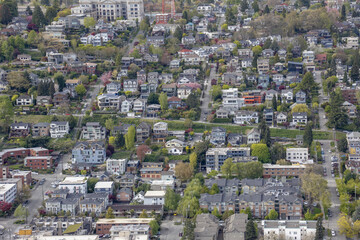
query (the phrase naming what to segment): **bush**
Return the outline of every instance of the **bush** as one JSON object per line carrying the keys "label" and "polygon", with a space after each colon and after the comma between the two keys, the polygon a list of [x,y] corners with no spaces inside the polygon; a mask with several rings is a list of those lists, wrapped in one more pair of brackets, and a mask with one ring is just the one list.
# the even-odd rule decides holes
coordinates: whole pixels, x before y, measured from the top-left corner
{"label": "bush", "polygon": [[232,123],[232,119],[226,118],[216,118],[212,121],[215,123]]}

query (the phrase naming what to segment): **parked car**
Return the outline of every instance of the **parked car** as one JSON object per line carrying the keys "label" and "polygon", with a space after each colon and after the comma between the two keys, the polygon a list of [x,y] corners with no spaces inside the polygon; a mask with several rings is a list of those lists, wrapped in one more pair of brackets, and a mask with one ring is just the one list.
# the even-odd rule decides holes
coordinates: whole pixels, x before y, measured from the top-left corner
{"label": "parked car", "polygon": [[336,232],[333,230],[331,230],[331,234],[334,238],[336,236]]}

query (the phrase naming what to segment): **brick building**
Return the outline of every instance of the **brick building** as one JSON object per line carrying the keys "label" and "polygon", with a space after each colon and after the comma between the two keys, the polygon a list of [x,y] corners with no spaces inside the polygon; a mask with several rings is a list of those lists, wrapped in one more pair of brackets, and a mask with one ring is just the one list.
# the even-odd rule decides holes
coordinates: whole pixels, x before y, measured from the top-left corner
{"label": "brick building", "polygon": [[50,156],[29,156],[24,159],[24,165],[25,167],[29,167],[31,169],[51,169],[53,166],[53,158]]}
{"label": "brick building", "polygon": [[0,163],[1,165],[4,164],[4,161],[9,158],[19,159],[24,158],[28,156],[49,156],[49,150],[45,148],[37,147],[35,148],[22,148],[6,149],[0,152]]}
{"label": "brick building", "polygon": [[99,219],[96,223],[96,234],[100,235],[103,234],[109,234],[112,226],[117,226],[136,225],[143,225],[147,226],[155,218],[117,218],[115,219]]}
{"label": "brick building", "polygon": [[305,165],[288,165],[268,164],[264,164],[263,167],[263,177],[265,178],[276,177],[280,177],[284,176],[289,177],[298,177],[304,173],[306,168]]}

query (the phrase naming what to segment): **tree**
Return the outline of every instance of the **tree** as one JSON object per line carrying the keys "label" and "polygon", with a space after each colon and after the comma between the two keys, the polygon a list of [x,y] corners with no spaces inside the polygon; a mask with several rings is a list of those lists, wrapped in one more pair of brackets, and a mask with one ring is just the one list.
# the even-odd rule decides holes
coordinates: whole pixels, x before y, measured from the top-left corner
{"label": "tree", "polygon": [[11,15],[9,7],[5,4],[0,4],[0,23],[6,25],[11,22],[12,18],[12,15]]}
{"label": "tree", "polygon": [[256,223],[252,220],[254,219],[250,219],[247,223],[246,225],[245,236],[245,240],[256,240],[257,238],[257,230],[255,225]]}
{"label": "tree", "polygon": [[312,126],[309,124],[307,124],[305,128],[305,130],[303,138],[303,142],[305,147],[309,148],[311,145],[313,141],[313,139]]}
{"label": "tree", "polygon": [[79,96],[80,97],[82,98],[86,93],[86,89],[84,85],[82,84],[80,84],[76,86],[75,89],[76,92]]}
{"label": "tree", "polygon": [[268,5],[266,5],[264,11],[265,14],[269,14],[270,13],[270,9],[269,9]]}
{"label": "tree", "polygon": [[93,178],[89,178],[87,182],[87,187],[88,193],[93,193],[94,191],[95,186],[96,184],[99,180],[98,178],[92,177]]}
{"label": "tree", "polygon": [[33,30],[31,30],[28,35],[27,42],[27,44],[31,46],[35,44],[37,40],[37,33]]}
{"label": "tree", "polygon": [[107,210],[105,218],[107,219],[111,219],[115,218],[113,211],[113,210],[110,206]]}
{"label": "tree", "polygon": [[28,210],[21,204],[15,209],[14,214],[14,216],[22,219],[22,220],[26,218],[28,214]]}
{"label": "tree", "polygon": [[251,147],[251,155],[253,156],[257,156],[259,161],[263,163],[269,163],[270,161],[270,154],[269,149],[266,144],[258,143],[260,144],[252,144]]}
{"label": "tree", "polygon": [[124,135],[119,132],[118,132],[116,136],[115,142],[115,146],[119,148],[122,148],[125,144],[125,140]]}
{"label": "tree", "polygon": [[32,11],[29,5],[28,5],[26,9],[26,13],[30,16],[32,15]]}
{"label": "tree", "polygon": [[159,95],[155,93],[150,93],[147,101],[148,104],[159,104]]}
{"label": "tree", "polygon": [[62,91],[65,86],[65,79],[62,73],[61,72],[57,72],[56,74],[55,72],[54,79],[57,84],[58,84],[59,88],[59,92],[63,92]]}
{"label": "tree", "polygon": [[12,122],[12,118],[14,114],[13,107],[13,106],[9,98],[9,96],[3,95],[4,96],[0,96],[0,122],[1,130],[2,132],[6,132],[9,124]]}
{"label": "tree", "polygon": [[312,73],[311,72],[307,72],[304,76],[301,82],[297,85],[296,89],[297,91],[300,90],[304,91],[306,94],[307,98],[309,98],[317,96],[318,92],[318,85],[315,81]]}
{"label": "tree", "polygon": [[173,36],[179,40],[180,41],[181,41],[183,33],[182,29],[178,26],[178,28],[177,26],[174,32]]}
{"label": "tree", "polygon": [[274,220],[278,219],[278,212],[277,214],[276,210],[272,209],[272,211],[271,209],[269,213],[265,218],[265,219],[270,220]]}
{"label": "tree", "polygon": [[220,192],[218,185],[216,184],[217,183],[213,184],[210,190],[210,193],[211,195],[216,194]]}
{"label": "tree", "polygon": [[255,13],[259,12],[260,9],[259,8],[258,1],[254,1],[252,4],[253,9]]}
{"label": "tree", "polygon": [[157,234],[160,228],[160,227],[157,221],[155,220],[151,220],[149,223],[149,224],[151,231],[151,235],[153,236]]}
{"label": "tree", "polygon": [[41,1],[41,5],[50,6],[50,0],[41,0],[40,3]]}
{"label": "tree", "polygon": [[174,211],[177,209],[178,205],[179,202],[181,198],[179,194],[175,193],[175,191],[173,189],[169,188],[167,188],[165,195],[165,201],[164,206],[167,210]]}
{"label": "tree", "polygon": [[184,127],[187,129],[192,128],[193,124],[192,120],[188,118],[186,118],[184,122]]}
{"label": "tree", "polygon": [[212,215],[218,218],[221,218],[221,213],[220,215],[219,211],[217,207],[214,207],[213,211],[211,213]]}
{"label": "tree", "polygon": [[159,101],[161,108],[162,111],[166,111],[168,109],[168,105],[167,94],[164,92],[162,92],[159,97]]}
{"label": "tree", "polygon": [[281,160],[277,160],[276,163],[278,165],[292,165],[291,162],[288,161],[284,159],[279,159]]}
{"label": "tree", "polygon": [[7,81],[8,81],[11,88],[15,89],[20,92],[27,92],[31,85],[30,81],[25,76],[24,72],[20,72],[12,71],[8,73],[7,77]]}
{"label": "tree", "polygon": [[193,169],[190,165],[189,163],[180,162],[180,163],[176,165],[175,169],[175,173],[176,177],[180,179],[182,182],[186,181],[190,179],[193,173]]}
{"label": "tree", "polygon": [[39,5],[36,5],[32,16],[32,23],[39,27],[41,27],[46,24],[46,20],[44,15]]}
{"label": "tree", "polygon": [[275,112],[276,110],[277,112],[277,101],[276,96],[273,96],[272,102],[272,106]]}
{"label": "tree", "polygon": [[146,153],[149,149],[149,146],[145,145],[141,145],[139,146],[138,146],[136,151],[137,157],[140,161],[141,162],[145,159]]}
{"label": "tree", "polygon": [[150,26],[148,22],[148,19],[147,21],[145,17],[140,23],[140,30],[146,32],[148,31]]}
{"label": "tree", "polygon": [[312,199],[316,201],[319,201],[322,195],[326,192],[327,186],[327,181],[320,175],[313,172],[308,172],[310,173],[304,173],[301,177],[301,183],[303,192],[307,195],[308,195],[308,199]]}
{"label": "tree", "polygon": [[322,223],[322,219],[320,216],[317,220],[316,227],[315,240],[323,240],[324,236],[324,229]]}
{"label": "tree", "polygon": [[222,166],[221,167],[221,171],[224,176],[229,179],[232,175],[232,169],[233,165],[232,158],[227,158],[224,162]]}
{"label": "tree", "polygon": [[353,63],[350,74],[351,78],[352,81],[355,82],[359,80],[359,63],[360,59],[358,51],[355,51],[355,55],[353,57]]}
{"label": "tree", "polygon": [[134,148],[135,140],[135,127],[133,125],[128,128],[128,132],[125,135],[125,144],[127,149],[130,150]]}
{"label": "tree", "polygon": [[199,208],[200,208],[199,204],[199,200],[195,197],[188,196],[184,196],[179,203],[177,210],[177,214],[178,213],[182,215],[186,218],[193,218],[196,214]]}
{"label": "tree", "polygon": [[217,85],[214,85],[212,88],[211,92],[213,100],[216,101],[217,99],[221,99],[222,93],[222,91],[221,86]]}
{"label": "tree", "polygon": [[8,213],[11,209],[12,208],[12,204],[10,203],[8,203],[4,201],[0,201],[0,211],[4,213]]}
{"label": "tree", "polygon": [[139,218],[148,218],[148,215],[145,209],[143,209],[141,215],[140,213]]}
{"label": "tree", "polygon": [[191,109],[194,108],[198,108],[200,105],[200,99],[198,95],[194,92],[191,92],[187,99],[184,101],[186,101],[186,105]]}
{"label": "tree", "polygon": [[240,7],[241,5],[241,12],[245,12],[245,10],[247,10],[249,6],[248,7],[248,2],[246,0],[242,0],[241,3]]}
{"label": "tree", "polygon": [[84,20],[84,26],[87,28],[91,28],[95,26],[96,24],[96,22],[94,18],[92,17],[85,17]]}
{"label": "tree", "polygon": [[257,45],[258,46],[254,46],[252,49],[253,55],[255,56],[259,56],[261,54],[262,50],[263,50],[261,46]]}
{"label": "tree", "polygon": [[344,21],[346,20],[346,10],[345,5],[342,5],[341,14],[340,18],[343,22]]}
{"label": "tree", "polygon": [[113,130],[116,124],[114,120],[115,119],[109,118],[105,121],[105,128],[110,131],[114,131]]}
{"label": "tree", "polygon": [[53,7],[48,7],[45,14],[45,18],[48,23],[51,23],[53,20],[57,15],[57,10]]}
{"label": "tree", "polygon": [[340,234],[344,234],[349,238],[353,238],[353,237],[358,235],[360,231],[360,221],[358,220],[357,219],[354,223],[350,217],[344,214],[343,214],[338,221],[338,223]]}
{"label": "tree", "polygon": [[192,152],[189,157],[190,166],[192,167],[193,171],[196,169],[197,165],[197,154],[194,152]]}
{"label": "tree", "polygon": [[224,221],[232,215],[234,214],[234,211],[232,210],[227,210],[223,213],[222,218],[223,222]]}
{"label": "tree", "polygon": [[348,145],[347,140],[345,136],[343,136],[338,142],[337,146],[339,151],[342,152],[346,153],[345,152],[347,151],[348,147]]}

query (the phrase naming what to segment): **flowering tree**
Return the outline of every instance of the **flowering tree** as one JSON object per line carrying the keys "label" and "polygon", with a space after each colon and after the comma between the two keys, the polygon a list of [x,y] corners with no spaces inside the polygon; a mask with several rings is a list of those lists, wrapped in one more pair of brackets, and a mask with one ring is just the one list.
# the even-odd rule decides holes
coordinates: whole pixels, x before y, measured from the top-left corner
{"label": "flowering tree", "polygon": [[110,80],[112,77],[112,73],[110,70],[109,72],[103,73],[100,78],[102,82],[104,85],[105,87],[109,82],[110,84]]}

